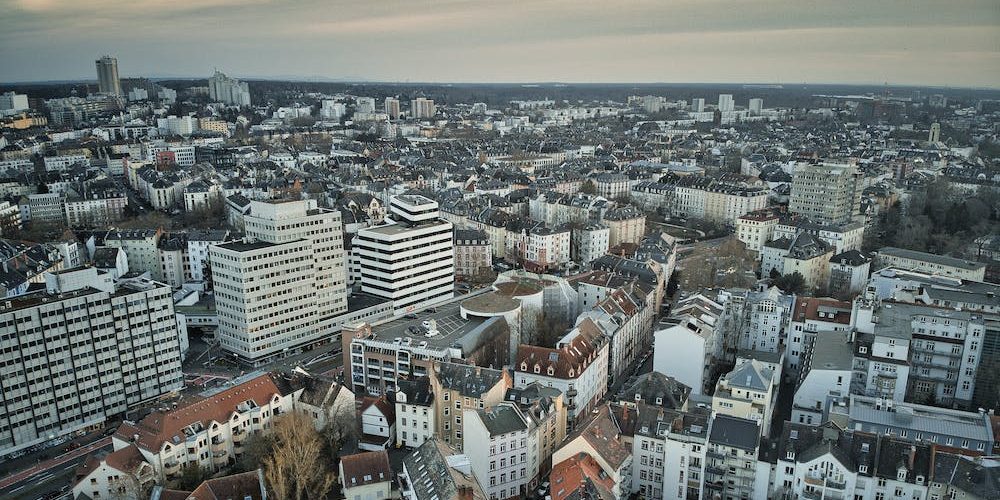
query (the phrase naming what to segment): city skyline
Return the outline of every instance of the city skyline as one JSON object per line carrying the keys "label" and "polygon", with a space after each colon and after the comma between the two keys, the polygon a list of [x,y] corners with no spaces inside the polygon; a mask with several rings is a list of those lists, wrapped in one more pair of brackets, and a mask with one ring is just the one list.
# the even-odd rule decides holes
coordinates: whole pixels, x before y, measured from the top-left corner
{"label": "city skyline", "polygon": [[0,22],[0,56],[8,63],[0,71],[0,82],[93,79],[93,59],[107,53],[118,57],[121,76],[207,77],[217,67],[236,77],[282,79],[293,78],[399,82],[478,82],[819,83],[916,85],[996,88],[1000,77],[1000,15],[991,1],[967,0],[942,6],[928,2],[882,1],[876,6],[855,2],[820,5],[783,1],[770,2],[766,8],[729,1],[637,3],[611,11],[598,2],[543,1],[514,6],[462,0],[427,3],[418,12],[401,2],[278,5],[265,0],[210,0],[206,2],[147,2],[139,6],[103,0],[82,5],[61,0],[3,0],[6,14]]}

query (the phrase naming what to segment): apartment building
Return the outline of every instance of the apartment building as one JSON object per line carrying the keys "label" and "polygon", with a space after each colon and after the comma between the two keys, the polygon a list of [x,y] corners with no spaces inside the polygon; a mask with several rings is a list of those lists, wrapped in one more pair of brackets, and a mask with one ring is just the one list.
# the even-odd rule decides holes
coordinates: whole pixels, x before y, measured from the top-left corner
{"label": "apartment building", "polygon": [[0,348],[5,360],[1,368],[5,385],[0,400],[6,410],[0,416],[0,454],[18,450],[78,431],[97,427],[111,417],[124,415],[126,411],[184,386],[181,368],[182,341],[177,329],[169,287],[153,281],[141,279],[124,280],[115,285],[92,268],[46,275],[46,290],[7,300],[0,309]]}
{"label": "apartment building", "polygon": [[747,250],[758,253],[762,250],[764,244],[773,239],[772,237],[775,227],[779,224],[780,216],[772,211],[766,210],[761,210],[748,213],[736,219],[736,238],[745,245]]}
{"label": "apartment building", "polygon": [[454,265],[453,224],[439,217],[438,203],[420,195],[401,195],[390,198],[390,223],[359,230],[352,242],[352,251],[359,257],[362,292],[392,300],[396,314],[404,314],[451,299],[454,295]]}
{"label": "apartment building", "polygon": [[815,222],[825,224],[847,224],[860,214],[860,203],[862,191],[864,187],[863,174],[853,164],[816,163],[797,163],[793,170],[791,191],[789,201],[789,211],[800,214]]}
{"label": "apartment building", "polygon": [[294,409],[296,400],[304,389],[289,384],[287,380],[272,374],[255,373],[234,381],[234,385],[207,391],[193,401],[172,409],[158,409],[138,421],[125,421],[113,436],[113,446],[117,451],[131,446],[137,448],[143,460],[152,466],[158,481],[170,480],[179,477],[184,467],[194,464],[211,471],[217,471],[235,463],[243,455],[248,436],[269,431],[275,418]]}
{"label": "apartment building", "polygon": [[162,230],[147,229],[149,230],[112,230],[105,237],[105,246],[123,249],[128,261],[128,268],[135,272],[149,272],[153,280],[164,281],[161,259],[158,249],[160,239],[164,234]]}
{"label": "apartment building", "polygon": [[431,386],[435,396],[435,414],[434,419],[437,425],[435,436],[461,452],[464,448],[464,410],[479,410],[493,407],[503,401],[507,390],[512,386],[510,377],[506,371],[443,362],[435,364],[430,377]]}
{"label": "apartment building", "polygon": [[487,500],[487,496],[472,472],[471,462],[467,456],[458,453],[455,449],[433,437],[403,459],[402,472],[399,477],[401,496],[406,500]]}
{"label": "apartment building", "polygon": [[580,418],[585,415],[598,404],[606,392],[608,381],[608,341],[595,323],[588,318],[584,318],[553,348],[540,347],[523,344],[518,347],[514,373],[514,387],[523,388],[535,382],[558,389],[565,395],[570,427]]}
{"label": "apartment building", "polygon": [[723,414],[715,414],[710,423],[703,489],[703,496],[715,498],[730,498],[763,499],[768,498],[767,478],[759,479],[758,474],[758,455],[760,444],[760,435],[759,426],[756,422]]}
{"label": "apartment building", "polygon": [[579,423],[578,427],[554,453],[552,459],[554,469],[560,468],[560,464],[573,459],[579,460],[582,455],[588,456],[598,463],[603,477],[610,479],[610,497],[616,499],[627,498],[632,484],[631,475],[633,464],[632,446],[623,437],[622,421],[616,417],[616,407],[605,403],[596,408],[586,419]]}
{"label": "apartment building", "polygon": [[455,276],[461,279],[474,279],[489,275],[492,270],[492,253],[489,239],[484,231],[478,230],[456,229],[454,233]]}
{"label": "apartment building", "polygon": [[694,394],[706,394],[711,388],[708,384],[717,361],[723,359],[724,333],[729,321],[725,306],[700,293],[680,300],[673,310],[671,316],[659,324],[654,332],[653,370],[675,378],[680,382],[691,388]]}
{"label": "apartment building", "polygon": [[776,402],[780,374],[754,358],[750,359],[740,363],[730,372],[722,376],[716,385],[712,400],[712,409],[717,414],[728,415],[757,422],[764,438],[769,435],[771,420]]}
{"label": "apartment building", "polygon": [[609,247],[616,247],[624,243],[638,244],[645,233],[645,226],[646,218],[644,213],[629,204],[625,206],[616,207],[606,211],[603,216],[602,223],[608,227],[609,233]]}
{"label": "apartment building", "polygon": [[425,441],[432,439],[437,428],[435,420],[436,410],[434,402],[434,395],[428,377],[422,377],[411,380],[398,380],[395,402],[396,430],[396,447],[419,448]]}
{"label": "apartment building", "polygon": [[537,450],[537,430],[516,404],[504,402],[485,409],[464,409],[463,414],[465,421],[464,450],[470,461],[473,473],[490,499],[522,498],[531,492],[537,481],[539,469]]}
{"label": "apartment building", "polygon": [[744,316],[736,345],[738,350],[743,350],[776,353],[780,351],[782,347],[786,342],[786,328],[792,306],[792,297],[784,294],[777,288],[773,286],[766,290],[759,292],[749,292],[744,301]]}
{"label": "apartment building", "polygon": [[610,245],[610,231],[608,226],[594,223],[572,228],[571,257],[574,262],[582,265],[587,264],[606,254]]}
{"label": "apartment building", "polygon": [[883,247],[876,252],[876,270],[888,267],[967,280],[980,282],[984,281],[986,265],[983,263],[945,256],[892,247]]}
{"label": "apartment building", "polygon": [[630,410],[635,423],[632,448],[631,493],[638,493],[647,498],[678,499],[701,498],[708,441],[710,410],[702,408],[694,408],[689,411],[639,404]]}

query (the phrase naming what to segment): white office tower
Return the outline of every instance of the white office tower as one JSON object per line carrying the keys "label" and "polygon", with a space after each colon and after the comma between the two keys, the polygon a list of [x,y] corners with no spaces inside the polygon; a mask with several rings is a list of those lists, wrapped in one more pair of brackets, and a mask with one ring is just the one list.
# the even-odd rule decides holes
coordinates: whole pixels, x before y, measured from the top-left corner
{"label": "white office tower", "polygon": [[384,112],[388,115],[390,120],[395,120],[399,118],[401,112],[400,109],[400,102],[398,98],[386,97],[384,104]]}
{"label": "white office tower", "polygon": [[355,112],[361,114],[370,114],[375,112],[376,102],[374,98],[370,97],[358,97],[356,100],[356,108]]}
{"label": "white office tower", "polygon": [[320,111],[321,119],[339,121],[346,113],[346,107],[343,103],[332,100],[323,100]]}
{"label": "white office tower", "polygon": [[108,418],[121,417],[129,410],[184,386],[181,368],[182,343],[175,316],[170,286],[145,279],[125,279],[115,285],[107,274],[100,273],[94,268],[79,268],[46,275],[46,289],[0,302],[0,352],[4,353],[0,367],[0,408],[0,455],[31,446],[105,422]]}
{"label": "white office tower", "polygon": [[13,91],[0,94],[0,116],[11,115],[30,109],[29,108],[28,98],[26,94],[17,94]]}
{"label": "white office tower", "polygon": [[426,98],[421,97],[411,100],[411,114],[413,118],[418,119],[432,118],[436,113],[436,107],[434,101]]}
{"label": "white office tower", "polygon": [[453,298],[454,289],[454,252],[452,240],[453,224],[439,217],[438,203],[421,195],[401,195],[390,198],[390,213],[383,225],[361,229],[352,241],[352,251],[356,252],[361,271],[361,284],[363,292],[393,300],[395,314],[402,314]]}
{"label": "white office tower", "polygon": [[722,112],[731,112],[735,110],[734,100],[732,94],[719,94],[718,105],[718,110]]}
{"label": "white office tower", "polygon": [[117,59],[106,55],[95,61],[98,79],[98,88],[100,93],[118,95],[123,95],[120,82],[117,63]]}
{"label": "white office tower", "polygon": [[219,320],[221,346],[244,363],[256,366],[296,352],[305,346],[324,341],[335,341],[342,317],[347,310],[342,225],[339,211],[318,208],[315,199],[279,202],[251,202],[250,213],[244,217],[246,236],[244,240],[210,247],[209,255]]}
{"label": "white office tower", "polygon": [[763,99],[759,98],[751,98],[748,104],[748,108],[749,112],[753,115],[760,115],[763,109]]}
{"label": "white office tower", "polygon": [[249,88],[247,83],[229,77],[220,71],[216,70],[213,76],[208,79],[209,96],[213,101],[238,106],[248,106],[251,104]]}
{"label": "white office tower", "polygon": [[693,98],[691,104],[690,108],[692,112],[699,113],[704,112],[705,106],[705,98]]}

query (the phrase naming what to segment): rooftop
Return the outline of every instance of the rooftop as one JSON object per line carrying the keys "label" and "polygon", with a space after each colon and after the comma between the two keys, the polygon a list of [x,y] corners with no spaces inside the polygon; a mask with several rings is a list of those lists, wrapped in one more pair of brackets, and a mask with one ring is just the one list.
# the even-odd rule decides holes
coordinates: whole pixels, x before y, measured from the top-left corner
{"label": "rooftop", "polygon": [[968,270],[976,270],[985,268],[985,264],[977,262],[935,254],[893,247],[883,247],[877,251],[879,256],[886,255],[901,258],[914,260]]}
{"label": "rooftop", "polygon": [[[401,317],[390,321],[372,326],[372,333],[375,339],[384,342],[394,342],[397,338],[402,340],[411,337],[413,345],[427,342],[427,347],[433,349],[445,349],[453,346],[470,333],[483,326],[486,320],[473,317],[469,319],[462,318],[460,314],[460,302],[453,302],[415,313],[416,318]],[[423,321],[434,321],[438,334],[432,337],[427,337],[428,330],[422,327]]]}

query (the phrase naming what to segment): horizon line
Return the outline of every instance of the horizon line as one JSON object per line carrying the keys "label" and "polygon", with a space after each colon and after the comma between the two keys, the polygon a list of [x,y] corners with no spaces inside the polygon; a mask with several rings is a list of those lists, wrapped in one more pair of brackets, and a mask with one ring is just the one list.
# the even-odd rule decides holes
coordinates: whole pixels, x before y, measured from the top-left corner
{"label": "horizon line", "polygon": [[[482,81],[386,80],[355,78],[340,79],[332,77],[314,76],[310,77],[250,76],[229,75],[235,78],[253,82],[324,83],[393,85],[495,85],[499,86],[514,85],[613,85],[617,86],[630,85],[650,86],[655,85],[707,85],[800,86],[817,85],[898,88],[935,88],[957,90],[1000,91],[1000,86],[970,86],[939,84],[855,82],[789,82],[715,81],[630,81]],[[0,82],[0,86],[21,85],[36,85],[82,83],[86,84],[97,83],[97,78],[70,78],[66,79],[31,80]],[[207,80],[210,76],[123,76],[118,79],[145,78],[151,80]],[[760,90],[780,90],[778,87]]]}

